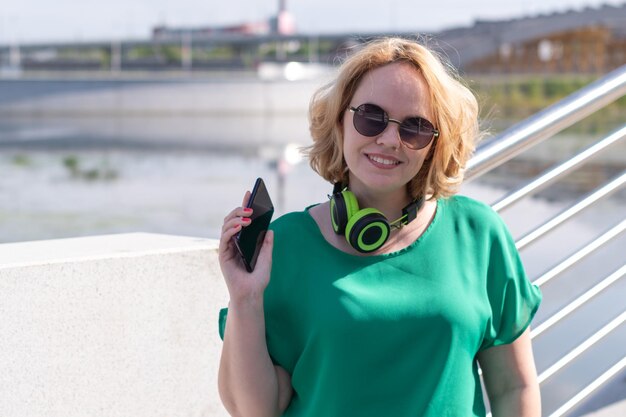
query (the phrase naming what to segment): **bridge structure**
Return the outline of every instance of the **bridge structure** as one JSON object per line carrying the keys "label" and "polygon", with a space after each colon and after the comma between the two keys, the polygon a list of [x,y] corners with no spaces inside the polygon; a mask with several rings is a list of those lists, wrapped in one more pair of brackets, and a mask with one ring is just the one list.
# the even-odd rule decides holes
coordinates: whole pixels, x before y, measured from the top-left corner
{"label": "bridge structure", "polygon": [[0,44],[0,66],[5,74],[35,71],[93,71],[117,73],[123,71],[181,71],[185,72],[218,70],[235,71],[256,70],[261,62],[291,62],[316,63],[333,66],[353,48],[374,38],[393,35],[420,39],[448,58],[451,64],[463,71],[475,73],[568,73],[604,74],[626,63],[626,3],[620,6],[610,6],[497,21],[476,21],[472,26],[455,28],[433,33],[425,33],[419,30],[396,33],[362,33],[308,34],[271,32],[262,34],[224,31],[204,32],[193,28],[164,30],[158,27],[151,38],[138,39],[28,44]]}

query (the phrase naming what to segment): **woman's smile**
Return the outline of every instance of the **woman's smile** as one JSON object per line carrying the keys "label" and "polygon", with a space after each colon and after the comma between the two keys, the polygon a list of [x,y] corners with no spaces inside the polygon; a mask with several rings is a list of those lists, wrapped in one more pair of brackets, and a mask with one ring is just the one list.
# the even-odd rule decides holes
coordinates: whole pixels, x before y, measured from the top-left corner
{"label": "woman's smile", "polygon": [[378,154],[372,154],[365,154],[369,161],[376,167],[382,169],[392,169],[396,167],[402,163],[402,162],[392,157]]}

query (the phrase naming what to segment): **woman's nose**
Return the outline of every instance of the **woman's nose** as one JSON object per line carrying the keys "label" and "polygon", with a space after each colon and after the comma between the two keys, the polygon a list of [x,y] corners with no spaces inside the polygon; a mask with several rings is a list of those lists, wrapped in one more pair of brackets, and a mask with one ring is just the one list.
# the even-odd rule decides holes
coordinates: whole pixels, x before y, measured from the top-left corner
{"label": "woman's nose", "polygon": [[377,144],[389,146],[395,148],[399,148],[401,145],[401,139],[399,133],[399,129],[400,123],[394,120],[389,120],[387,125],[385,129],[379,136],[376,141]]}

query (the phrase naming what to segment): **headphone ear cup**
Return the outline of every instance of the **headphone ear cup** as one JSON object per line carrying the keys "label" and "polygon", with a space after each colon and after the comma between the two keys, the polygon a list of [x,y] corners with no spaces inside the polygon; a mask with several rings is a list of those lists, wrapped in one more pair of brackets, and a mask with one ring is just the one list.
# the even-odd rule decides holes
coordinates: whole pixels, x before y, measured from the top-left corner
{"label": "headphone ear cup", "polygon": [[337,193],[333,195],[330,201],[331,221],[333,229],[337,234],[344,234],[347,225],[349,220],[355,213],[359,211],[358,201],[357,200],[353,193],[348,190],[345,190],[340,193]]}
{"label": "headphone ear cup", "polygon": [[346,227],[345,236],[349,244],[356,250],[362,253],[367,253],[372,252],[382,247],[388,238],[390,233],[390,226],[388,221],[384,215],[378,210],[371,208],[366,208],[361,210],[355,215],[350,218]]}

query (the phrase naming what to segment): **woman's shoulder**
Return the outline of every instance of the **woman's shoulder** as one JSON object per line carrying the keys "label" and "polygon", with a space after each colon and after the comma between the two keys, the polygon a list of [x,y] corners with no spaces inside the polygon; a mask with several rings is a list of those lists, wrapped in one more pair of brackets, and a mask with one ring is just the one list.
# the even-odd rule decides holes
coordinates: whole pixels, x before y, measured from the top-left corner
{"label": "woman's shoulder", "polygon": [[474,224],[480,224],[483,228],[489,225],[498,228],[505,224],[499,215],[491,206],[486,203],[464,195],[454,195],[443,200],[443,205],[450,218],[459,221],[468,222]]}
{"label": "woman's shoulder", "polygon": [[465,195],[456,194],[449,197],[443,199],[448,205],[452,205],[456,208],[464,210],[476,210],[480,211],[487,210],[491,210],[490,206],[482,201],[473,198]]}
{"label": "woman's shoulder", "polygon": [[505,246],[514,248],[514,239],[507,225],[500,215],[489,205],[481,201],[465,196],[455,196],[447,198],[443,203],[444,212],[447,219],[444,223],[449,235],[453,235],[465,244],[472,244],[478,247],[490,248],[494,245]]}
{"label": "woman's shoulder", "polygon": [[460,214],[475,216],[491,216],[498,214],[486,203],[464,195],[453,195],[443,200],[448,209]]}

